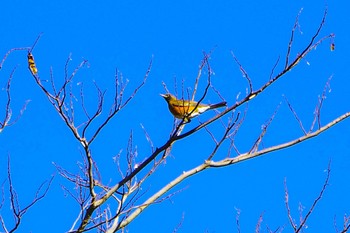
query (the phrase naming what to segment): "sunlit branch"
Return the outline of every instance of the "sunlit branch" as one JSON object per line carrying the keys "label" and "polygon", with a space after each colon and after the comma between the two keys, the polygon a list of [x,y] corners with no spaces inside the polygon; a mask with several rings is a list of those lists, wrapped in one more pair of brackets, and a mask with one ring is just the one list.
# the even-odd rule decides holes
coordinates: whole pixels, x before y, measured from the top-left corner
{"label": "sunlit branch", "polygon": [[107,233],[111,233],[114,232],[119,229],[123,228],[127,225],[139,214],[146,208],[150,206],[151,205],[157,204],[169,199],[173,196],[180,192],[181,192],[185,189],[181,189],[168,195],[160,199],[160,196],[156,195],[157,194],[153,195],[149,198],[142,204],[137,206],[133,206],[131,209],[135,210],[123,221],[119,224],[118,228],[112,228],[107,231]]}
{"label": "sunlit branch", "polygon": [[[206,161],[202,164],[197,166],[192,169],[182,173],[182,174],[170,182],[151,197],[144,203],[151,203],[156,200],[162,195],[164,194],[184,180],[204,170],[209,168],[222,167],[230,165],[247,160],[253,158],[282,149],[287,148],[291,146],[307,140],[312,138],[316,136],[330,128],[336,124],[344,120],[350,116],[350,112],[339,117],[328,124],[322,127],[318,130],[314,132],[301,137],[286,143],[275,146],[270,147],[253,153],[246,153],[238,156],[234,158],[227,158],[216,162],[211,160],[210,161]],[[144,208],[142,208],[134,211],[127,220],[124,221],[120,226],[121,228],[126,226],[144,210]]]}
{"label": "sunlit branch", "polygon": [[317,136],[322,133],[329,129],[335,125],[346,119],[350,116],[350,112],[347,112],[330,122],[326,125],[315,131],[291,141],[274,146],[264,149],[258,151],[254,153],[245,153],[233,158],[227,158],[223,160],[216,162],[212,161],[208,161],[208,166],[213,167],[221,167],[226,166],[253,158],[269,153],[275,151],[290,147]]}

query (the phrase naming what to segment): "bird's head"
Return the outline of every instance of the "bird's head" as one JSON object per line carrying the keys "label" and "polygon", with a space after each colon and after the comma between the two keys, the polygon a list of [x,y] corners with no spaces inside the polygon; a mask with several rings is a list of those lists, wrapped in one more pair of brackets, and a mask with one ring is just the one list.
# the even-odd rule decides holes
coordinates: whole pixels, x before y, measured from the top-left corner
{"label": "bird's head", "polygon": [[159,94],[168,102],[174,100],[176,100],[176,97],[169,93],[165,94]]}

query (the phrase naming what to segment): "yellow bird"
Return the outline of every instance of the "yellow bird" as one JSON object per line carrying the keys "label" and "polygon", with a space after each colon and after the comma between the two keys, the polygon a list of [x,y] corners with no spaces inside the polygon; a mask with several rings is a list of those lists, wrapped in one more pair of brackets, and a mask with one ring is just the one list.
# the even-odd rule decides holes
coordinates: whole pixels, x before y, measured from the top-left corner
{"label": "yellow bird", "polygon": [[32,74],[33,75],[37,75],[38,71],[37,68],[35,64],[34,57],[31,52],[28,51],[27,59],[28,61],[28,66]]}
{"label": "yellow bird", "polygon": [[227,102],[222,102],[215,104],[202,104],[195,101],[185,100],[181,99],[177,99],[174,95],[167,93],[169,94],[161,94],[162,97],[167,101],[169,110],[176,118],[185,120],[183,121],[186,122],[190,122],[190,119],[199,115],[208,110],[226,106]]}

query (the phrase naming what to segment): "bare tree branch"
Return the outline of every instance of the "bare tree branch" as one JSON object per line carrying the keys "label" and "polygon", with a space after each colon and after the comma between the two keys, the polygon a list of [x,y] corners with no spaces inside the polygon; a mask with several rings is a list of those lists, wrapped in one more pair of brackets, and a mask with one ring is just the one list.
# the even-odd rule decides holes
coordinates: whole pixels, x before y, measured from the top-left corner
{"label": "bare tree branch", "polygon": [[14,75],[14,73],[16,69],[16,66],[11,72],[7,81],[5,89],[6,91],[6,98],[7,100],[5,106],[5,110],[4,116],[2,120],[0,120],[0,133],[2,132],[5,127],[10,126],[16,123],[20,118],[23,114],[29,101],[29,100],[26,101],[16,118],[11,121],[13,113],[12,114],[11,103],[12,99],[11,98],[11,82]]}
{"label": "bare tree branch", "polygon": [[289,60],[292,46],[294,39],[294,34],[297,27],[298,29],[299,25],[299,18],[302,12],[303,8],[301,8],[297,16],[293,27],[291,31],[291,36],[289,41],[288,48],[286,56],[285,69],[287,68],[289,64]]}
{"label": "bare tree branch", "polygon": [[185,215],[185,213],[183,213],[181,219],[181,220],[173,231],[172,233],[174,233],[179,232],[177,231],[181,228],[184,221]]}
{"label": "bare tree branch", "polygon": [[260,232],[261,224],[263,220],[263,213],[261,213],[261,214],[256,225],[255,232],[255,233],[259,233]]}
{"label": "bare tree branch", "polygon": [[251,79],[248,74],[243,67],[237,58],[232,51],[231,54],[237,64],[238,65],[241,72],[244,78],[247,80],[249,88],[248,95],[250,95],[252,93],[253,89],[253,87]]}
{"label": "bare tree branch", "polygon": [[[274,64],[268,81],[258,89],[253,88],[253,81],[236,57],[232,54],[233,58],[246,80],[248,86],[246,95],[240,99],[238,94],[235,103],[222,112],[184,133],[184,119],[174,127],[168,140],[159,147],[154,147],[150,137],[145,129],[141,126],[152,149],[151,153],[141,162],[137,161],[138,150],[133,141],[133,133],[130,134],[125,153],[125,166],[120,161],[122,151],[114,158],[121,177],[120,181],[114,184],[102,183],[102,177],[94,159],[90,146],[115,115],[131,101],[145,83],[151,70],[153,58],[150,62],[142,81],[127,98],[125,94],[128,80],[124,80],[122,75],[117,69],[115,75],[115,91],[112,104],[107,113],[103,116],[105,91],[101,90],[98,85],[94,82],[97,93],[97,104],[91,113],[85,98],[83,82],[80,83],[80,107],[84,118],[82,122],[77,122],[78,110],[74,104],[79,98],[75,97],[75,88],[72,84],[77,72],[89,63],[84,59],[70,74],[69,67],[71,55],[67,59],[64,70],[64,79],[62,85],[55,85],[52,68],[50,72],[51,87],[47,88],[41,81],[37,72],[32,51],[40,36],[37,39],[28,52],[28,58],[29,68],[36,83],[78,141],[82,144],[83,163],[78,164],[80,172],[75,175],[56,165],[60,175],[76,185],[75,193],[64,186],[64,190],[78,202],[80,208],[79,213],[69,232],[83,232],[95,229],[101,232],[114,232],[119,229],[123,229],[131,222],[147,207],[166,199],[170,198],[172,194],[166,195],[169,191],[185,179],[208,168],[221,167],[230,165],[268,153],[292,146],[316,136],[349,117],[350,113],[346,113],[323,127],[318,119],[319,127],[315,132],[306,133],[301,122],[288,102],[289,107],[303,129],[304,135],[291,141],[264,149],[260,147],[263,138],[277,111],[272,115],[267,123],[263,126],[261,134],[248,152],[241,154],[234,143],[234,137],[245,118],[245,114],[241,119],[239,111],[234,118],[238,106],[247,104],[293,68],[310,52],[326,39],[331,39],[335,36],[331,34],[316,41],[327,15],[327,10],[325,10],[322,21],[310,41],[294,60],[290,60],[291,50],[294,40],[294,32],[299,25],[299,13],[296,19],[288,46],[285,65],[279,73],[274,76],[279,60]],[[173,144],[177,141],[190,136],[204,127],[214,141],[215,145],[211,153],[205,156],[207,160],[203,163],[183,173],[155,193],[149,194],[140,190],[143,184],[156,171],[160,164],[165,163]],[[194,100],[197,93],[200,79],[205,68],[207,68],[207,84],[199,100],[198,105],[205,99],[210,87],[222,99],[224,99],[211,83],[212,70],[209,61],[212,52],[204,55],[198,70],[192,93],[182,80],[182,96]],[[233,114],[228,123],[222,123],[225,132],[218,137],[208,130],[207,126],[217,120],[222,120],[227,113]],[[214,156],[226,140],[230,142],[230,150],[235,149],[238,155],[234,157],[228,156],[224,159],[213,161]],[[256,227],[256,232],[259,232],[262,219],[262,214]],[[101,123],[97,123],[97,117],[103,117]],[[168,90],[164,82],[163,87]],[[142,197],[148,195],[144,201]]]}
{"label": "bare tree branch", "polygon": [[240,218],[241,210],[235,207],[236,213],[236,220],[237,232],[240,233],[241,233],[240,226]]}
{"label": "bare tree branch", "polygon": [[295,233],[301,232],[303,228],[307,227],[306,226],[306,222],[312,213],[317,204],[321,199],[323,195],[323,194],[327,187],[329,183],[330,173],[331,171],[330,166],[331,162],[329,162],[327,170],[327,174],[322,188],[319,194],[314,201],[310,208],[305,217],[302,217],[302,212],[304,208],[300,205],[302,204],[299,205],[300,217],[300,223],[299,227],[294,221],[292,216],[291,213],[289,205],[289,195],[286,183],[286,179],[284,182],[285,188],[285,203],[287,211],[288,218],[290,223],[293,228]]}
{"label": "bare tree branch", "polygon": [[10,54],[15,51],[29,50],[31,48],[29,47],[21,47],[19,48],[13,48],[8,51],[4,56],[0,64],[0,69],[2,68],[5,61]]}
{"label": "bare tree branch", "polygon": [[23,208],[21,208],[19,203],[18,196],[17,192],[15,191],[14,186],[12,182],[12,174],[10,166],[10,158],[8,155],[8,160],[7,179],[9,183],[10,205],[11,205],[12,213],[14,221],[14,225],[9,231],[6,227],[5,224],[4,219],[0,216],[3,229],[5,230],[5,232],[11,233],[16,231],[20,225],[22,220],[23,215],[39,201],[44,198],[49,190],[49,189],[54,178],[54,176],[52,176],[49,180],[42,183],[37,190],[35,195],[32,201],[27,205]]}
{"label": "bare tree branch", "polygon": [[287,215],[290,223],[294,230],[294,233],[297,229],[297,226],[291,214],[291,212],[289,204],[289,192],[288,192],[286,179],[285,178],[284,183],[285,200],[285,203],[287,211]]}
{"label": "bare tree branch", "polygon": [[331,91],[330,87],[330,83],[332,78],[332,76],[330,76],[327,81],[325,85],[322,93],[321,96],[318,97],[318,102],[315,108],[314,114],[314,118],[310,128],[310,131],[312,131],[316,122],[317,122],[318,128],[322,127],[321,126],[321,121],[320,119],[321,115],[321,111],[323,104],[323,103],[326,98],[326,96],[327,90]]}
{"label": "bare tree branch", "polygon": [[299,118],[296,112],[293,108],[289,101],[288,100],[286,96],[284,96],[285,101],[286,101],[289,108],[293,114],[299,124],[299,125],[302,130],[305,136],[307,133],[304,127],[303,126],[301,119]]}
{"label": "bare tree branch", "polygon": [[323,194],[327,187],[329,183],[330,174],[331,170],[330,168],[331,164],[331,162],[329,162],[327,170],[327,173],[325,181],[321,190],[318,196],[314,201],[308,212],[298,228],[295,232],[300,232],[300,231],[304,226],[305,225],[307,220],[313,211],[317,204],[321,199],[323,195]]}

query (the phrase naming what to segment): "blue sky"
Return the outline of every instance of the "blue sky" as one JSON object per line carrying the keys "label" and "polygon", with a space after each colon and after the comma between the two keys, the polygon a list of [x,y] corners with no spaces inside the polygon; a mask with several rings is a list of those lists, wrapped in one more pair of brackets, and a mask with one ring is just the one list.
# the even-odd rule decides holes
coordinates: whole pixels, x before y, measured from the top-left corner
{"label": "blue sky", "polygon": [[[192,87],[204,52],[213,50],[210,63],[214,72],[213,83],[229,104],[233,104],[238,93],[245,94],[247,85],[232,57],[232,51],[250,75],[255,89],[267,81],[278,56],[285,57],[291,30],[298,12],[303,8],[291,55],[292,59],[306,45],[320,23],[325,7],[324,1],[272,1],[266,2],[244,1],[106,1],[99,3],[92,1],[37,1],[33,2],[5,1],[0,8],[1,31],[0,36],[0,54],[4,55],[10,48],[31,46],[39,33],[44,32],[33,52],[42,80],[48,79],[52,67],[56,81],[62,80],[67,57],[72,53],[71,71],[84,59],[89,60],[89,67],[81,69],[74,82],[85,82],[87,100],[94,104],[95,96],[92,80],[107,92],[106,97],[112,97],[114,76],[116,67],[129,81],[127,95],[141,82],[153,55],[152,70],[146,84],[126,109],[116,116],[92,146],[94,157],[100,167],[105,181],[117,182],[119,178],[112,158],[121,150],[126,148],[129,132],[133,130],[138,151],[138,158],[141,162],[151,152],[140,123],[146,128],[155,146],[160,146],[167,140],[172,128],[173,119],[159,93],[164,93],[162,82],[174,93],[174,76],[179,82],[184,79],[185,87]],[[184,221],[179,232],[236,232],[236,208],[241,210],[240,220],[242,232],[253,232],[261,212],[264,213],[262,228],[266,233],[266,224],[272,229],[285,225],[287,232],[291,232],[284,204],[283,181],[287,179],[293,216],[297,220],[299,202],[308,209],[322,187],[328,162],[332,159],[330,184],[308,223],[310,232],[334,232],[334,215],[340,227],[344,214],[350,214],[349,194],[349,122],[345,121],[316,138],[293,147],[228,167],[208,170],[187,180],[173,190],[184,190],[167,201],[150,207],[128,227],[129,232],[172,232],[184,214]],[[259,135],[262,126],[282,101],[281,107],[264,140],[265,148],[301,136],[302,132],[283,99],[283,94],[287,97],[308,129],[312,121],[314,108],[328,78],[332,75],[331,90],[327,95],[322,112],[322,124],[327,123],[348,110],[347,102],[349,81],[347,72],[350,35],[348,11],[349,3],[332,1],[328,3],[328,16],[320,37],[335,33],[336,51],[330,52],[329,41],[324,42],[289,73],[250,103],[246,119],[236,139],[236,144],[241,152],[246,152]],[[0,72],[0,82],[3,87],[12,69],[17,66],[12,84],[13,112],[18,113],[26,100],[31,100],[20,120],[0,134],[0,178],[5,180],[7,155],[11,156],[13,179],[20,201],[23,205],[31,200],[38,186],[56,172],[52,161],[71,171],[77,171],[77,163],[81,162],[80,146],[36,85],[28,70],[25,51],[18,51],[9,56]],[[72,186],[57,175],[47,196],[25,215],[19,232],[42,232],[50,227],[51,232],[65,232],[70,228],[78,213],[78,205],[62,190],[61,185]],[[202,162],[214,146],[206,131],[176,143],[171,155],[144,187],[147,196],[187,170]],[[0,212],[10,227],[12,218],[7,204]],[[221,100],[211,91],[204,101],[213,103]],[[228,147],[222,147],[216,158],[224,158]],[[218,136],[221,128],[212,126],[211,130]],[[199,123],[196,119],[187,126],[188,130]],[[199,119],[208,119],[214,113],[207,113]]]}

